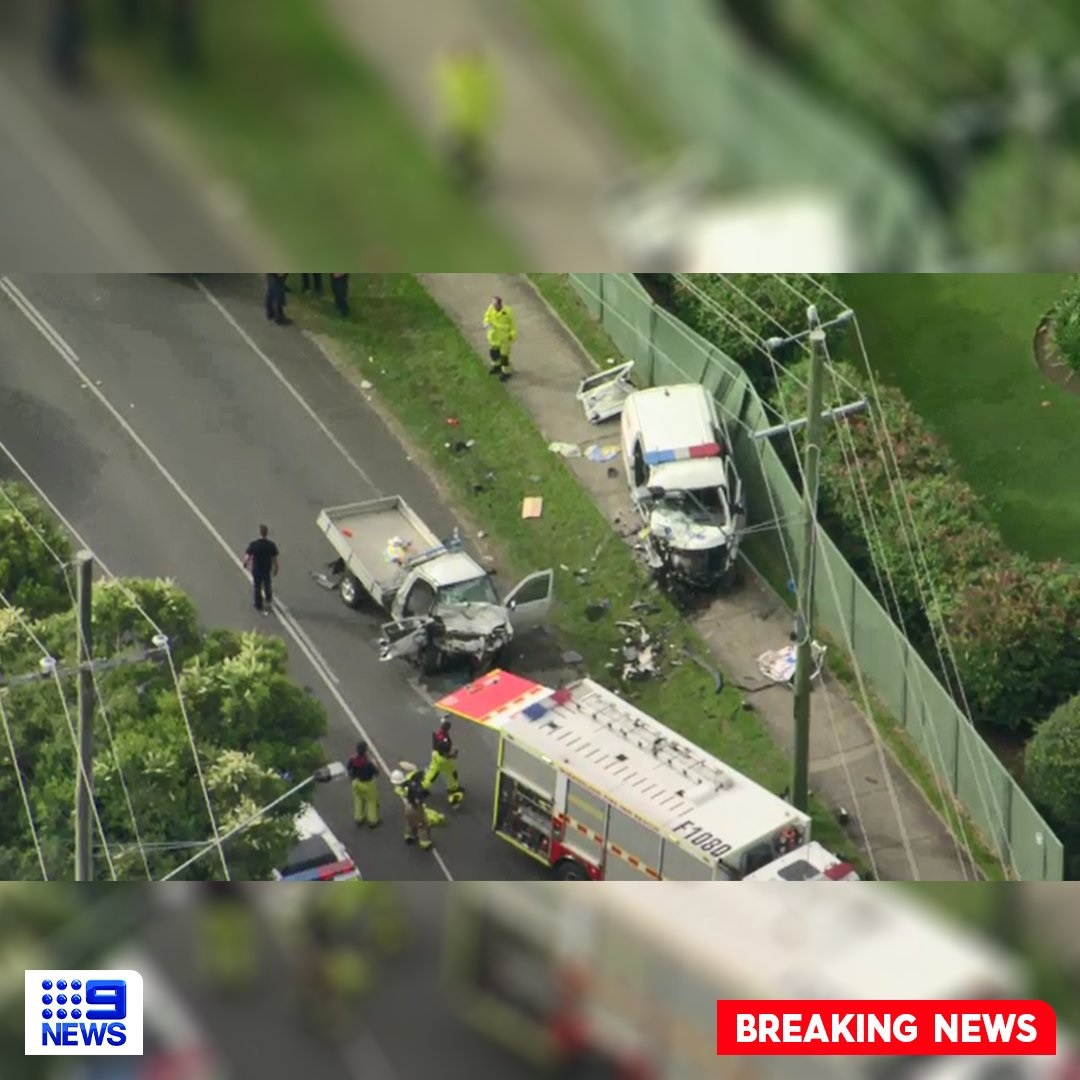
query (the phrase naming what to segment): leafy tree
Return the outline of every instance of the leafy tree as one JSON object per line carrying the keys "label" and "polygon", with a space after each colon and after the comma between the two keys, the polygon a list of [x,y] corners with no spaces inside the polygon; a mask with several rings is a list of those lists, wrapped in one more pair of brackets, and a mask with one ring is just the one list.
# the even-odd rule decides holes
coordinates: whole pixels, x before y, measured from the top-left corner
{"label": "leafy tree", "polygon": [[[71,564],[73,551],[66,534],[31,491],[18,484],[0,480],[0,593],[13,605],[39,618],[71,606],[71,595],[62,563]],[[74,588],[74,578],[69,585]]]}
{"label": "leafy tree", "polygon": [[[169,639],[172,663],[150,659],[98,673],[97,751],[94,764],[95,804],[119,878],[146,878],[140,840],[153,877],[160,878],[213,838],[213,829],[193,756],[193,739],[219,831],[224,832],[282,794],[291,784],[286,775],[305,776],[325,760],[318,741],[326,732],[326,714],[319,702],[288,678],[286,649],[278,639],[220,631],[203,636],[191,601],[168,581],[129,581],[95,588],[93,614],[97,655],[114,655],[151,647],[155,623]],[[73,795],[77,777],[74,734],[75,686],[72,679],[42,679],[9,687],[2,699],[50,879],[71,877],[73,856]],[[33,622],[10,615],[0,619],[0,669],[13,673],[36,672],[43,647],[65,666],[76,661],[76,617],[70,608]],[[42,876],[6,738],[0,740],[0,877],[29,879]],[[233,877],[263,880],[282,860],[294,838],[293,817],[300,801],[294,798],[231,841],[226,852]],[[218,859],[208,856],[184,875],[201,878],[220,876]],[[99,852],[97,875],[107,874],[104,852]]]}
{"label": "leafy tree", "polygon": [[1025,759],[1027,784],[1035,801],[1044,807],[1055,823],[1074,833],[1080,832],[1080,694],[1060,706],[1040,724],[1026,748]]}
{"label": "leafy tree", "polygon": [[1063,359],[1074,371],[1080,372],[1080,275],[1073,274],[1070,278],[1052,311],[1054,334]]}

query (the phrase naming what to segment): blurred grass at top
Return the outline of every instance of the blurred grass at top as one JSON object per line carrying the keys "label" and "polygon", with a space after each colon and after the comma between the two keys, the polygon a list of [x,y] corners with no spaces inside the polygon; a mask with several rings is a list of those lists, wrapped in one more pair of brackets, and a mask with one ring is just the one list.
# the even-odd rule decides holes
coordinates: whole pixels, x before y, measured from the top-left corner
{"label": "blurred grass at top", "polygon": [[301,261],[379,270],[405,266],[464,271],[520,268],[521,258],[483,210],[457,192],[445,168],[391,94],[336,30],[319,3],[308,0],[231,0],[200,5],[204,64],[195,74],[178,74],[166,63],[156,40],[124,34],[113,22],[105,26],[103,59],[110,73],[155,105],[165,106],[195,137],[194,147],[207,164],[245,193],[254,215],[286,253]]}
{"label": "blurred grass at top", "polygon": [[[1032,224],[1049,231],[1080,227],[1080,128],[1075,119],[1078,84],[1075,59],[1080,49],[1080,6],[1073,0],[910,0],[869,4],[861,0],[768,0],[764,4],[768,49],[845,113],[869,123],[915,157],[926,177],[952,204],[958,231],[965,243],[976,248],[1027,245]],[[1028,137],[1021,132],[1023,113],[1017,63],[1038,57],[1051,90],[1059,92],[1064,114],[1052,160],[1042,162],[1031,150]],[[960,177],[954,174],[940,139],[943,121],[951,110],[973,106],[989,110],[984,114],[1006,125],[1005,138],[986,133],[971,140],[971,156]],[[1034,191],[1049,181],[1051,199],[1039,194],[1031,207],[1022,206],[1025,194]],[[719,5],[738,6],[739,0],[713,0]]]}

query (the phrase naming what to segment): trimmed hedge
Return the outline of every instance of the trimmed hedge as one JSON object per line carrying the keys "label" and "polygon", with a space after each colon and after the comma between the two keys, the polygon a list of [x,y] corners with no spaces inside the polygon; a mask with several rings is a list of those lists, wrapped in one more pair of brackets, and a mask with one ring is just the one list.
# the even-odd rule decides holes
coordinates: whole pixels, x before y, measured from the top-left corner
{"label": "trimmed hedge", "polygon": [[[1080,689],[1080,651],[1075,647],[1080,624],[1080,574],[1066,564],[1033,562],[1008,550],[974,491],[961,480],[943,442],[929,430],[897,389],[879,386],[879,416],[855,416],[846,424],[850,436],[831,424],[827,429],[821,458],[821,515],[823,525],[885,608],[899,618],[911,642],[950,687],[955,683],[948,656],[943,666],[931,631],[934,626],[947,632],[972,718],[1016,731],[1048,713]],[[805,360],[787,370],[777,389],[777,402],[792,416],[803,410],[807,364]],[[883,426],[889,431],[904,484],[903,492],[888,481],[897,471],[877,440]],[[827,408],[853,396],[850,386],[826,385]],[[850,365],[837,362],[835,369],[858,387],[868,381]],[[921,537],[921,559],[912,560],[911,521]],[[901,494],[907,499],[907,512],[900,503]]]}
{"label": "trimmed hedge", "polygon": [[1027,746],[1025,755],[1026,779],[1033,798],[1046,810],[1052,821],[1067,831],[1080,834],[1080,694],[1058,707],[1039,727]]}
{"label": "trimmed hedge", "polygon": [[[713,274],[669,275],[639,275],[663,305],[690,327],[715,344],[746,371],[761,396],[771,397],[775,389],[773,365],[749,336],[761,340],[807,331],[807,300],[816,305],[822,321],[829,321],[845,309],[826,293],[840,295],[837,275],[818,275],[819,288],[803,275]],[[781,350],[776,359],[780,368],[804,354],[800,349]],[[837,345],[840,336],[838,331],[831,336],[831,345]],[[714,305],[719,306],[729,317],[718,314]]]}

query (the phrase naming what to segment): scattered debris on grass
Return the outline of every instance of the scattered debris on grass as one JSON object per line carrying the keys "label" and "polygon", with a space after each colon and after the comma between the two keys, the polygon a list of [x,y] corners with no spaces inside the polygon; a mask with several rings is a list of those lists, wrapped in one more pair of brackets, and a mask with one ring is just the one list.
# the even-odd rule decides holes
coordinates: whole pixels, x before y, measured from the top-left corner
{"label": "scattered debris on grass", "polygon": [[543,508],[543,499],[539,496],[526,497],[523,501],[521,515],[522,519],[537,519],[542,516]]}
{"label": "scattered debris on grass", "polygon": [[591,602],[586,606],[585,611],[586,618],[592,622],[596,622],[601,618],[610,610],[611,604],[610,599],[604,598],[600,600]]}
{"label": "scattered debris on grass", "polygon": [[574,444],[559,442],[553,442],[548,445],[548,450],[563,457],[581,457],[581,450],[579,446]]}

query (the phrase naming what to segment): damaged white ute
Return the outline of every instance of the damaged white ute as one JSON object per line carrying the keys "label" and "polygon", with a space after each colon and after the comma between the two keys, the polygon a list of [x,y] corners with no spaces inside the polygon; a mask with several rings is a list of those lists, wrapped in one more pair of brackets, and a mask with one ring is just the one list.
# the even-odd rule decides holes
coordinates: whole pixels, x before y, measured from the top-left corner
{"label": "damaged white ute", "polygon": [[489,573],[464,550],[457,535],[443,542],[399,495],[322,510],[317,523],[339,557],[324,572],[313,575],[322,587],[338,590],[345,605],[359,609],[368,595],[392,619],[381,627],[380,659],[402,658],[413,662],[427,674],[434,674],[457,657],[482,673],[494,665],[515,634],[538,628],[548,616],[552,604],[554,572],[548,569],[528,576],[504,598],[499,598]]}
{"label": "damaged white ute", "polygon": [[649,566],[665,581],[703,590],[735,582],[739,545],[745,525],[742,485],[730,453],[730,441],[710,393],[697,383],[640,390],[627,397],[622,410],[621,444],[624,466],[634,505],[645,523],[644,537]]}

